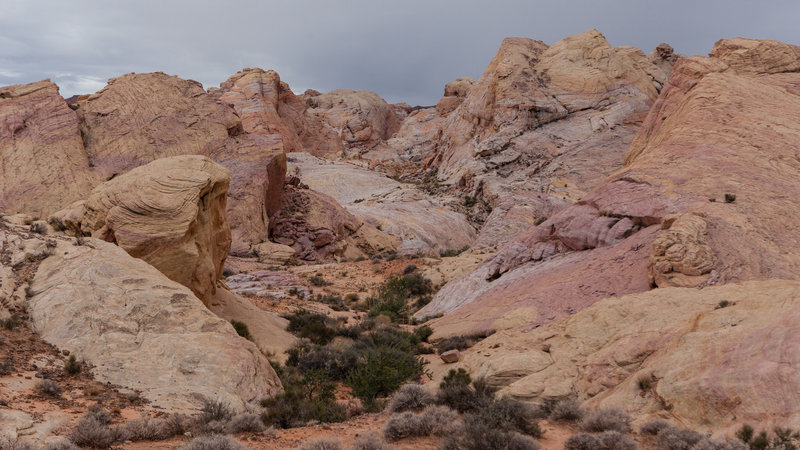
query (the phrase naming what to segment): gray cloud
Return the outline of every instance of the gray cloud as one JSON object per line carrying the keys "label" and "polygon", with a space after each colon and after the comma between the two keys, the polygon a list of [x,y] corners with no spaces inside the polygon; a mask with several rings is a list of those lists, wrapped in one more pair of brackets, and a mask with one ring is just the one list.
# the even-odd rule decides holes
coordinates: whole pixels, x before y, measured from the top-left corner
{"label": "gray cloud", "polygon": [[599,28],[613,45],[634,45],[648,52],[660,42],[669,42],[679,53],[706,54],[717,39],[738,36],[779,40],[799,45],[796,20],[800,15],[800,3],[792,0],[761,2],[738,0],[653,1],[635,0],[577,0],[568,2],[443,0],[349,1],[311,0],[279,1],[144,1],[136,2],[3,0],[0,10],[0,85],[24,83],[49,77],[58,83],[64,96],[97,91],[108,78],[131,72],[164,71],[214,87],[242,67],[273,69],[298,93],[309,87],[322,91],[340,88],[371,89],[391,102],[430,105],[437,101],[446,82],[461,76],[479,76],[495,53],[502,39],[508,36],[530,37],[550,43],[590,28]]}

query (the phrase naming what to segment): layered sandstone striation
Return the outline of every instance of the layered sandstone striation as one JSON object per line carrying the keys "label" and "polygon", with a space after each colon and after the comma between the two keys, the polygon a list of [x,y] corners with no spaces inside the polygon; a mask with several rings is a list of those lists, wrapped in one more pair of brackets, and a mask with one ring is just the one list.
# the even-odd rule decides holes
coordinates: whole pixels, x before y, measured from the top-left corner
{"label": "layered sandstone striation", "polygon": [[[618,295],[647,289],[652,284],[658,286],[699,286],[755,279],[794,278],[800,259],[797,252],[786,250],[797,246],[790,223],[794,214],[792,202],[800,171],[792,156],[800,130],[795,119],[800,113],[800,97],[795,94],[800,78],[794,73],[764,73],[776,64],[754,61],[752,70],[736,71],[720,59],[695,57],[679,60],[627,154],[627,164],[574,205],[558,213],[545,222],[514,239],[474,273],[446,287],[420,314],[447,313],[469,303],[471,320],[458,311],[440,320],[457,328],[488,327],[494,318],[513,313],[515,301],[505,302],[511,279],[526,279],[550,267],[557,278],[561,265],[581,258],[590,270],[580,278],[560,281],[561,295],[549,296],[537,289],[515,296],[521,306],[563,304],[562,311],[551,316],[557,318],[603,296],[591,294],[600,279],[612,279],[623,273],[632,278],[607,294]],[[610,261],[598,255],[619,248],[618,257]],[[624,272],[605,269],[611,264],[625,268]],[[712,54],[729,44],[720,40]],[[778,67],[793,67],[789,61]]]}
{"label": "layered sandstone striation", "polygon": [[130,256],[120,247],[95,239],[87,239],[81,247],[60,240],[52,255],[41,263],[33,280],[27,307],[36,332],[46,341],[91,363],[93,376],[101,381],[137,391],[154,406],[172,412],[195,413],[202,405],[203,399],[219,400],[240,411],[264,398],[281,393],[280,382],[266,359],[255,345],[240,337],[229,323],[210,312],[191,290],[169,279],[148,263]]}
{"label": "layered sandstone striation", "polygon": [[548,46],[541,42],[523,38],[507,38],[479,80],[472,85],[464,82],[446,89],[444,101],[449,91],[456,96],[465,95],[456,108],[442,122],[436,149],[427,156],[427,163],[439,179],[465,195],[481,199],[486,215],[475,247],[489,249],[496,248],[526,229],[576,201],[614,170],[620,167],[623,154],[658,93],[667,74],[639,50],[629,47],[613,48],[597,30],[590,30]]}
{"label": "layered sandstone striation", "polygon": [[[618,407],[626,409],[643,422],[650,414],[672,418],[691,428],[726,434],[744,423],[757,423],[766,428],[774,426],[793,427],[800,425],[800,415],[797,411],[800,357],[793,342],[798,336],[794,323],[800,314],[800,284],[796,281],[772,280],[730,284],[702,289],[668,288],[603,300],[566,319],[523,333],[507,331],[496,333],[462,355],[462,365],[475,376],[485,376],[490,384],[502,388],[500,392],[537,403],[576,396],[592,407]],[[642,390],[640,379],[650,380],[650,386]]]}
{"label": "layered sandstone striation", "polygon": [[119,176],[95,188],[85,203],[80,224],[82,231],[95,237],[118,245],[134,257],[143,259],[173,280],[190,288],[196,296],[208,304],[215,291],[231,241],[230,229],[225,214],[227,189],[231,178],[229,171],[204,156],[177,156],[160,159]]}
{"label": "layered sandstone striation", "polygon": [[84,151],[77,117],[59,94],[58,87],[48,80],[24,85],[17,85],[0,88],[0,210],[9,213],[22,213],[43,218],[70,203],[85,197],[96,183],[94,174],[90,171],[87,157]]}

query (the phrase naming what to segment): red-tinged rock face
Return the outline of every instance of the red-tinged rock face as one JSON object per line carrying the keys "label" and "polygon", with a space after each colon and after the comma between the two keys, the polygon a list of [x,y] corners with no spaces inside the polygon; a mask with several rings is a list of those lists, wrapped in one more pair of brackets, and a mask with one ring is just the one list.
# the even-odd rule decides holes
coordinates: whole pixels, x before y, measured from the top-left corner
{"label": "red-tinged rock face", "polygon": [[23,213],[42,218],[87,195],[95,183],[95,177],[90,170],[81,137],[77,116],[62,99],[55,84],[46,80],[36,83],[0,88],[0,166],[3,174],[0,178],[0,210],[6,213]]}

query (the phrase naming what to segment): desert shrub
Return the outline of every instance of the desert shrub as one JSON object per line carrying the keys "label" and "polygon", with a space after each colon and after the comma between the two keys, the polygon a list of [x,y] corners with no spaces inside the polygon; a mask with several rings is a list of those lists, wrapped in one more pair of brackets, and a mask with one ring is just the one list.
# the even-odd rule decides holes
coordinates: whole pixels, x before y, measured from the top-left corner
{"label": "desert shrub", "polygon": [[493,329],[484,332],[467,335],[447,337],[436,342],[435,346],[439,354],[443,353],[450,350],[464,350],[474,345],[481,340],[482,340],[494,333]]}
{"label": "desert shrub", "polygon": [[354,443],[351,450],[390,450],[391,446],[387,445],[380,436],[373,432],[366,435],[359,437]]}
{"label": "desert shrub", "polygon": [[195,419],[183,414],[172,414],[166,420],[166,424],[169,430],[169,433],[174,436],[183,435],[187,432],[193,429],[196,425]]}
{"label": "desert shrub", "polygon": [[735,202],[736,198],[736,195],[731,193],[725,193],[724,195],[725,203],[731,203]]}
{"label": "desert shrub", "polygon": [[[2,328],[9,331],[13,330],[20,325],[21,322],[18,315],[12,314],[11,316],[5,319],[0,319],[0,324]],[[26,288],[26,294],[29,292]],[[28,295],[29,298],[32,295]]]}
{"label": "desert shrub", "polygon": [[442,257],[454,257],[459,255],[469,249],[469,245],[458,249],[439,250],[439,256]]}
{"label": "desert shrub", "polygon": [[637,384],[640,390],[644,391],[648,391],[652,388],[653,382],[653,374],[641,374],[637,379]]}
{"label": "desert shrub", "polygon": [[753,439],[755,431],[751,425],[747,424],[743,424],[740,429],[736,433],[736,437],[745,443],[749,443]]}
{"label": "desert shrub", "polygon": [[326,295],[318,294],[315,301],[329,305],[334,311],[348,311],[349,309],[344,300],[341,296],[324,294]]}
{"label": "desert shrub", "polygon": [[531,438],[512,431],[505,431],[492,428],[488,425],[479,421],[472,415],[465,416],[465,424],[461,432],[450,436],[447,440],[444,449],[473,450],[493,449],[512,450],[537,450],[541,448],[537,442]]}
{"label": "desert shrub", "polygon": [[426,435],[446,436],[454,432],[455,425],[459,417],[457,412],[445,406],[433,405],[428,405],[419,416],[420,427]]}
{"label": "desert shrub", "polygon": [[315,275],[308,278],[309,282],[314,286],[320,287],[323,286],[327,286],[331,284],[331,283],[325,280],[322,276],[318,275]]}
{"label": "desert shrub", "polygon": [[9,359],[4,359],[4,360],[0,362],[0,376],[6,376],[10,374],[11,374],[14,369],[14,367],[13,362]]}
{"label": "desert shrub", "polygon": [[299,449],[302,450],[341,450],[341,444],[338,438],[319,438],[310,440],[303,444]]}
{"label": "desert shrub", "polygon": [[56,382],[52,380],[47,379],[43,379],[36,385],[35,389],[40,395],[53,396],[53,397],[58,396],[63,392],[63,388]]}
{"label": "desert shrub", "polygon": [[580,424],[581,429],[591,432],[616,431],[623,433],[630,432],[631,428],[630,423],[631,420],[627,413],[618,408],[604,408],[588,413],[583,419]]}
{"label": "desert shrub", "polygon": [[596,450],[600,449],[601,443],[599,438],[594,435],[586,433],[579,433],[569,437],[565,442],[564,446],[565,450]]}
{"label": "desert shrub", "polygon": [[47,226],[45,222],[43,221],[36,221],[30,224],[30,231],[37,234],[46,235],[47,233]]}
{"label": "desert shrub", "polygon": [[584,410],[582,409],[581,402],[576,399],[563,399],[554,404],[550,412],[549,417],[551,420],[574,421],[580,420],[584,415]]}
{"label": "desert shrub", "polygon": [[[738,441],[719,441],[708,438],[704,438],[690,448],[693,450],[747,450],[747,446],[743,443]],[[783,447],[775,447],[779,449]]]}
{"label": "desert shrub", "polygon": [[702,435],[692,430],[682,428],[673,426],[669,426],[659,431],[657,440],[659,447],[665,450],[689,450],[696,444],[703,439]]}
{"label": "desert shrub", "polygon": [[282,428],[288,428],[305,425],[309,420],[317,420],[325,422],[341,422],[347,418],[347,412],[345,406],[336,402],[334,393],[335,385],[322,372],[313,370],[302,374],[295,368],[287,367],[279,372],[284,389],[283,393],[273,398],[262,400],[261,405],[268,409],[262,416],[262,422]]}
{"label": "desert shrub", "polygon": [[143,416],[143,417],[129,421],[119,426],[113,430],[117,441],[124,441],[128,440],[133,441],[158,441],[167,439],[173,436],[171,429],[166,420]]}
{"label": "desert shrub", "polygon": [[600,449],[605,450],[635,450],[637,446],[636,442],[631,438],[617,431],[606,431],[598,435],[600,443]]}
{"label": "desert shrub", "polygon": [[356,352],[350,351],[339,351],[328,346],[312,346],[301,347],[296,359],[287,360],[287,364],[291,364],[295,366],[302,372],[318,371],[323,373],[332,380],[343,380],[351,369],[356,365],[358,356]]}
{"label": "desert shrub", "polygon": [[414,334],[423,342],[427,342],[429,337],[433,334],[433,330],[430,326],[426,325],[422,325],[414,330]]}
{"label": "desert shrub", "polygon": [[109,428],[90,415],[85,415],[79,421],[77,425],[71,432],[69,437],[77,446],[85,447],[108,448],[114,441],[114,436]]}
{"label": "desert shrub", "polygon": [[64,371],[69,375],[74,375],[80,373],[81,369],[81,364],[77,360],[74,354],[70,354],[64,365]]}
{"label": "desert shrub", "polygon": [[425,373],[424,366],[426,362],[413,353],[391,345],[365,346],[359,350],[359,359],[355,366],[348,374],[346,382],[353,390],[354,394],[365,402],[372,402],[376,397],[389,395],[405,382],[417,379]]}
{"label": "desert shrub", "polygon": [[300,337],[308,339],[315,344],[324,345],[331,341],[337,334],[334,325],[334,321],[325,315],[314,313],[302,309],[284,317],[290,321],[286,330]]}
{"label": "desert shrub", "polygon": [[202,408],[201,409],[200,419],[202,423],[206,424],[212,421],[227,422],[232,416],[232,412],[228,404],[224,403],[220,400],[204,399]]}
{"label": "desert shrub", "polygon": [[420,337],[414,334],[400,329],[396,327],[387,326],[383,326],[376,329],[372,332],[364,335],[354,346],[357,350],[369,348],[386,347],[393,347],[405,352],[416,353],[420,351]]}
{"label": "desert shrub", "polygon": [[410,264],[406,266],[403,271],[403,275],[407,275],[412,273],[416,271],[419,268],[414,264]]}
{"label": "desert shrub", "polygon": [[180,447],[180,450],[246,450],[245,446],[235,439],[224,435],[214,434],[216,435],[205,435],[197,437],[188,443]]}
{"label": "desert shrub", "polygon": [[373,317],[384,315],[390,317],[393,322],[408,323],[410,312],[407,303],[412,299],[418,300],[422,297],[430,295],[433,291],[432,283],[427,279],[416,273],[409,273],[401,276],[391,277],[378,288],[377,293],[366,300],[369,311],[369,316]]}
{"label": "desert shrub", "polygon": [[479,408],[473,413],[476,419],[492,428],[507,431],[515,431],[538,438],[542,436],[543,432],[535,418],[533,408],[526,404],[517,400],[507,397],[503,397],[498,400],[489,403]]}
{"label": "desert shrub", "polygon": [[232,319],[230,322],[233,327],[239,336],[244,338],[248,340],[252,340],[252,337],[250,333],[247,325],[243,322]]}
{"label": "desert shrub", "polygon": [[61,438],[54,441],[49,442],[44,448],[44,450],[79,450],[81,449],[66,438]]}
{"label": "desert shrub", "polygon": [[477,198],[472,196],[468,195],[464,197],[464,206],[469,208],[475,205],[477,201]]}
{"label": "desert shrub", "polygon": [[540,225],[545,222],[548,218],[544,216],[541,216],[537,218],[534,223],[536,226]]}
{"label": "desert shrub", "polygon": [[389,441],[394,441],[413,436],[424,436],[421,426],[421,422],[418,415],[412,412],[409,411],[397,414],[390,417],[385,424],[383,432],[385,438]]}
{"label": "desert shrub", "polygon": [[87,415],[94,417],[97,421],[105,425],[110,425],[113,421],[110,413],[104,409],[98,404],[93,404],[88,408]]}
{"label": "desert shrub", "polygon": [[797,444],[800,439],[800,433],[789,428],[776,427],[773,431],[774,437],[771,446],[777,449],[794,450],[798,448]]}
{"label": "desert shrub", "polygon": [[749,442],[749,446],[751,450],[764,450],[769,448],[769,440],[766,432],[762,430]]}
{"label": "desert shrub", "polygon": [[460,412],[465,412],[474,410],[483,406],[491,402],[494,397],[494,391],[490,389],[482,381],[477,383],[480,389],[476,389],[471,385],[472,381],[468,372],[462,368],[457,369],[459,370],[451,369],[440,384],[437,396],[437,403],[446,405]]}
{"label": "desert shrub", "polygon": [[214,435],[215,434],[228,434],[228,426],[227,422],[219,420],[212,420],[205,423],[201,423],[198,427],[198,431],[202,434]]}
{"label": "desert shrub", "polygon": [[393,395],[388,405],[389,412],[401,412],[409,410],[419,410],[433,402],[433,396],[428,389],[418,384],[405,384],[400,387]]}
{"label": "desert shrub", "polygon": [[668,422],[658,419],[651,419],[642,425],[640,429],[640,433],[643,434],[657,435],[660,431],[671,426]]}
{"label": "desert shrub", "polygon": [[230,433],[251,432],[255,433],[264,431],[265,427],[259,416],[251,413],[242,413],[233,417],[228,424],[228,429]]}

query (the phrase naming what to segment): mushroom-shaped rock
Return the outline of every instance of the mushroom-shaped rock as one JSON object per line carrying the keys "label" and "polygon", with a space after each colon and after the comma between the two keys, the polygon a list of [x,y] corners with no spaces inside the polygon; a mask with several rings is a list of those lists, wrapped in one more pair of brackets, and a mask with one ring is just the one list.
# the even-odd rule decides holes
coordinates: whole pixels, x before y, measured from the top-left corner
{"label": "mushroom-shaped rock", "polygon": [[157,160],[106,182],[94,189],[84,205],[84,213],[81,225],[83,232],[119,245],[131,255],[145,260],[171,279],[189,287],[206,305],[214,293],[231,243],[231,234],[225,215],[227,191],[231,176],[227,169],[202,156],[177,156]]}

